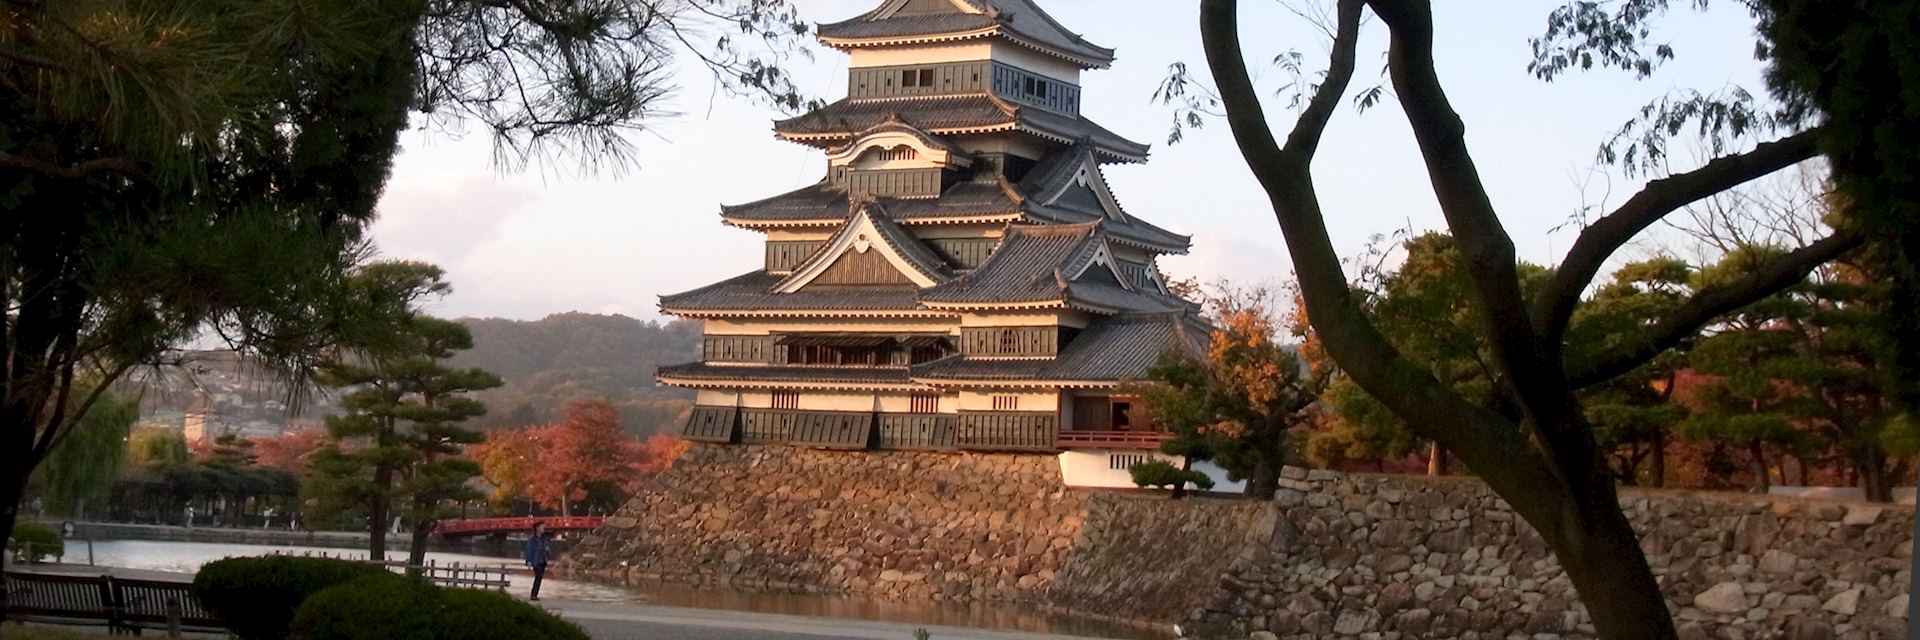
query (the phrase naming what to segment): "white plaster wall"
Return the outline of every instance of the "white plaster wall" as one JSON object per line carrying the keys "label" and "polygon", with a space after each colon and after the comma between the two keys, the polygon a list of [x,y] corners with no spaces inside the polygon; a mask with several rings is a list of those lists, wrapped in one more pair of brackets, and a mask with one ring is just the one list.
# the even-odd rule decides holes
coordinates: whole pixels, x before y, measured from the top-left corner
{"label": "white plaster wall", "polygon": [[[880,411],[890,413],[907,413],[911,411],[911,399],[916,394],[882,394],[878,395]],[[942,394],[939,399],[938,413],[954,414],[958,408],[957,396],[950,394]]]}
{"label": "white plaster wall", "polygon": [[1032,412],[1057,411],[1060,407],[1059,394],[1055,392],[1033,392],[1029,391],[1000,393],[994,393],[962,390],[958,395],[959,410],[970,411],[993,411],[993,396],[1015,396],[1019,398],[1017,411]]}
{"label": "white plaster wall", "polygon": [[[1133,482],[1128,469],[1113,469],[1111,456],[1115,454],[1124,455],[1144,455],[1151,459],[1164,460],[1177,466],[1182,465],[1182,458],[1161,453],[1136,450],[1076,450],[1061,453],[1057,456],[1061,469],[1063,480],[1067,486],[1089,488],[1138,488]],[[1215,482],[1211,491],[1230,493],[1245,492],[1245,482],[1229,481],[1226,471],[1209,462],[1201,461],[1194,464],[1193,469],[1206,475]],[[1190,484],[1188,489],[1198,489]]]}
{"label": "white plaster wall", "polygon": [[701,406],[732,407],[737,406],[739,396],[738,392],[728,391],[703,389],[698,391],[696,404]]}
{"label": "white plaster wall", "polygon": [[1017,44],[996,39],[992,43],[992,55],[994,60],[1034,73],[1079,86],[1081,70],[1078,65],[1061,58],[1041,53]]}
{"label": "white plaster wall", "polygon": [[962,44],[942,45],[914,45],[864,48],[849,51],[850,67],[857,68],[920,64],[931,64],[985,60],[995,60],[1037,74],[1076,85],[1080,84],[1080,69],[1077,64],[996,38],[990,41],[975,41]]}
{"label": "white plaster wall", "polygon": [[928,64],[985,60],[990,59],[994,54],[993,44],[988,41],[974,41],[961,44],[941,45],[917,45],[863,48],[849,51],[850,68],[878,67],[915,64]]}

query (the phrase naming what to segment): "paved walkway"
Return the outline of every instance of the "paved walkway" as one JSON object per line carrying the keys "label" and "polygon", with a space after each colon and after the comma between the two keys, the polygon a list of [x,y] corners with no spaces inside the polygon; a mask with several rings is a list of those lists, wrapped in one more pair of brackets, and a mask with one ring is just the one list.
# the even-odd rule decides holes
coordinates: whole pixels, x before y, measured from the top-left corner
{"label": "paved walkway", "polygon": [[916,629],[925,628],[933,640],[1081,640],[1085,637],[908,624],[862,620],[808,617],[725,610],[694,609],[638,604],[613,604],[543,601],[536,604],[579,624],[597,640],[816,640],[823,637],[863,640],[912,640]]}
{"label": "paved walkway", "polygon": [[[822,637],[861,640],[913,640],[915,629],[926,628],[932,640],[1085,640],[1085,636],[1073,636],[835,618],[825,618],[714,609],[702,609],[631,603],[600,603],[543,599],[535,604],[578,624],[596,640],[817,640]],[[110,574],[127,578],[190,581],[192,576],[184,574],[67,564],[9,565],[9,570],[86,575]]]}

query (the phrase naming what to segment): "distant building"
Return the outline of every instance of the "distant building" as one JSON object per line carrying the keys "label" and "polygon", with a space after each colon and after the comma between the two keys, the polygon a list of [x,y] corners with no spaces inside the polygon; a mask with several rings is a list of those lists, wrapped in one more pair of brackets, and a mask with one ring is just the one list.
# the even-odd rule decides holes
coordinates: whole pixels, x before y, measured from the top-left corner
{"label": "distant building", "polygon": [[1081,115],[1081,71],[1109,67],[1114,52],[1081,39],[1028,0],[892,0],[858,18],[819,27],[820,41],[851,54],[848,97],[804,116],[775,123],[777,137],[821,149],[830,161],[826,176],[816,185],[756,202],[722,208],[724,223],[766,234],[765,264],[736,278],[661,299],[663,312],[706,321],[702,361],[659,370],[661,383],[700,390],[684,437],[714,443],[782,443],[805,447],[1057,453],[1070,485],[1131,486],[1126,467],[1155,456],[1165,436],[1138,400],[1120,393],[1122,382],[1141,377],[1163,352],[1201,349],[1209,332],[1189,303],[1169,294],[1155,264],[1159,255],[1187,253],[1191,241],[1123,210],[1101,170],[1105,164],[1146,162],[1149,146],[1125,139]]}

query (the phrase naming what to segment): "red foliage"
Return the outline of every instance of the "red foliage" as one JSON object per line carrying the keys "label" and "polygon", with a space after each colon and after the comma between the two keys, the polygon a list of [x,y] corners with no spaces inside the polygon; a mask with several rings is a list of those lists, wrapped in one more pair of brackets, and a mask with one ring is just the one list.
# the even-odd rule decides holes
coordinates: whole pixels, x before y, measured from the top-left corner
{"label": "red foliage", "polygon": [[327,440],[325,432],[320,429],[305,429],[271,438],[253,438],[253,449],[258,466],[282,470],[298,475],[304,475],[309,467],[311,454],[325,445]]}
{"label": "red foliage", "polygon": [[571,403],[566,409],[566,418],[558,424],[499,431],[490,434],[487,442],[469,448],[468,455],[488,469],[487,478],[500,489],[494,497],[498,501],[510,499],[523,488],[526,495],[547,508],[561,510],[586,497],[590,485],[609,484],[632,494],[686,450],[687,444],[677,438],[659,435],[643,440],[626,431],[619,423],[617,411],[603,400]]}

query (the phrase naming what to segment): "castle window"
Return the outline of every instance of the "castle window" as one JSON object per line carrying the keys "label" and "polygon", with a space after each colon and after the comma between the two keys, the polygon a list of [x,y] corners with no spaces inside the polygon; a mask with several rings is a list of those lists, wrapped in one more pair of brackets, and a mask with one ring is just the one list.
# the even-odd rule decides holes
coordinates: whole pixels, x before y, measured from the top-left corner
{"label": "castle window", "polygon": [[934,71],[930,69],[909,69],[901,71],[901,87],[932,87],[936,85]]}
{"label": "castle window", "polygon": [[933,414],[938,412],[939,396],[931,394],[916,394],[910,397],[910,407],[909,412],[915,414]]}
{"label": "castle window", "polygon": [[799,397],[798,392],[782,391],[774,391],[772,395],[771,408],[779,410],[799,410]]}
{"label": "castle window", "polygon": [[1001,330],[999,337],[999,352],[1004,355],[1016,354],[1021,352],[1021,348],[1019,334],[1013,329],[1009,328]]}
{"label": "castle window", "polygon": [[996,411],[1015,411],[1019,410],[1019,397],[1010,395],[997,395],[992,397],[992,408]]}

